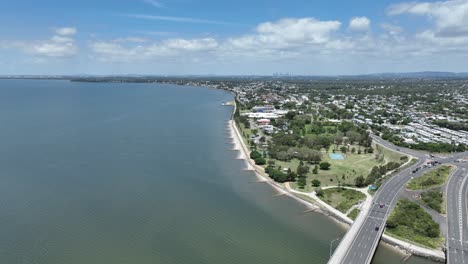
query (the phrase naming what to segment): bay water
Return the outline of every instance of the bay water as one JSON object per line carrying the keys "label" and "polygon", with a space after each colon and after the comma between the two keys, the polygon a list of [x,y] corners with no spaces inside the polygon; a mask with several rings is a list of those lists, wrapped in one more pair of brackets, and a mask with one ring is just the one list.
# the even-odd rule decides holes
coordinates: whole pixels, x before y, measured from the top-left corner
{"label": "bay water", "polygon": [[[227,92],[205,88],[156,84],[102,83],[86,83],[44,80],[0,80],[0,263],[17,264],[81,264],[85,263],[138,264],[170,263],[185,264],[253,263],[257,264],[290,263],[326,263],[330,253],[330,242],[344,234],[346,230],[326,216],[315,212],[303,213],[308,208],[286,196],[275,196],[276,192],[265,183],[257,183],[254,173],[244,170],[245,162],[235,159],[238,153],[231,150],[232,146],[227,129],[227,122],[231,116],[232,107],[221,106],[221,102],[233,100],[233,96]],[[398,263],[405,257],[381,245],[373,262],[381,264]],[[412,257],[406,263],[412,264],[433,263],[424,259]]]}

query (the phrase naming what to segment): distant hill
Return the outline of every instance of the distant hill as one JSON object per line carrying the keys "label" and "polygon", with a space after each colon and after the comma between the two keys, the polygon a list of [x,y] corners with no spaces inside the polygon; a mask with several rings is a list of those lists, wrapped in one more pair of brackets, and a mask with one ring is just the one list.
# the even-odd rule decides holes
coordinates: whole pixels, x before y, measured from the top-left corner
{"label": "distant hill", "polygon": [[428,71],[425,71],[421,72],[413,72],[391,73],[379,73],[363,75],[355,75],[351,77],[361,77],[382,78],[467,78],[468,76],[468,72],[454,73],[456,72],[446,72]]}

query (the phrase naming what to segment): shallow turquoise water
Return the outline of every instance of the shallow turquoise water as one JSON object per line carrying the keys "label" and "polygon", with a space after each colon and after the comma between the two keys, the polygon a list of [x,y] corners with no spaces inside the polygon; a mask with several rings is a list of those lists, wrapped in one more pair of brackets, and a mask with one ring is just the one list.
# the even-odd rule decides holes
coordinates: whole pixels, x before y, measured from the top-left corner
{"label": "shallow turquoise water", "polygon": [[[236,153],[232,151],[226,128],[232,107],[220,106],[221,102],[231,100],[233,96],[222,91],[201,88],[151,84],[75,83],[63,81],[0,80],[0,263],[72,264],[77,263],[270,263],[327,263],[330,240],[345,234],[344,230],[322,214],[311,213],[301,214],[306,208],[288,197],[274,197],[275,192],[267,185],[256,182],[252,172],[243,171],[244,163],[235,159]],[[374,263],[398,263],[403,257],[384,248],[379,250]],[[430,263],[421,259],[412,259],[406,263]]]}

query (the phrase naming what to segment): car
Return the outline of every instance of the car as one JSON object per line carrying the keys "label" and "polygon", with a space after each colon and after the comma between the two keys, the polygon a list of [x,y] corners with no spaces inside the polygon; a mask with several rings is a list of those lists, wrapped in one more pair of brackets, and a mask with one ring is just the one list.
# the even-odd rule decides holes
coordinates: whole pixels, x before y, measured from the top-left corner
{"label": "car", "polygon": [[380,204],[380,208],[384,208],[384,204]]}

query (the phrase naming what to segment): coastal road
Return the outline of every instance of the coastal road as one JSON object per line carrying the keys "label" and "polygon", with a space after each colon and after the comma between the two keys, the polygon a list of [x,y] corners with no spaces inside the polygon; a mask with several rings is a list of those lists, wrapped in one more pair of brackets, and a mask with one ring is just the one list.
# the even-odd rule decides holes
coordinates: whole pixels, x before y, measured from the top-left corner
{"label": "coastal road", "polygon": [[448,226],[447,239],[447,263],[452,264],[468,264],[468,179],[468,164],[464,163],[459,165],[458,169],[452,175],[449,180],[446,193],[447,205],[447,222]]}
{"label": "coastal road", "polygon": [[398,147],[376,136],[372,135],[374,142],[392,150],[418,158],[417,162],[384,182],[375,195],[372,205],[365,217],[364,221],[358,222],[354,222],[360,225],[353,239],[348,243],[340,243],[329,263],[363,264],[370,263],[373,257],[385,228],[387,219],[393,208],[396,204],[398,195],[407,182],[413,177],[419,177],[422,173],[413,174],[412,172],[416,167],[420,167],[426,162],[427,155],[410,149]]}

